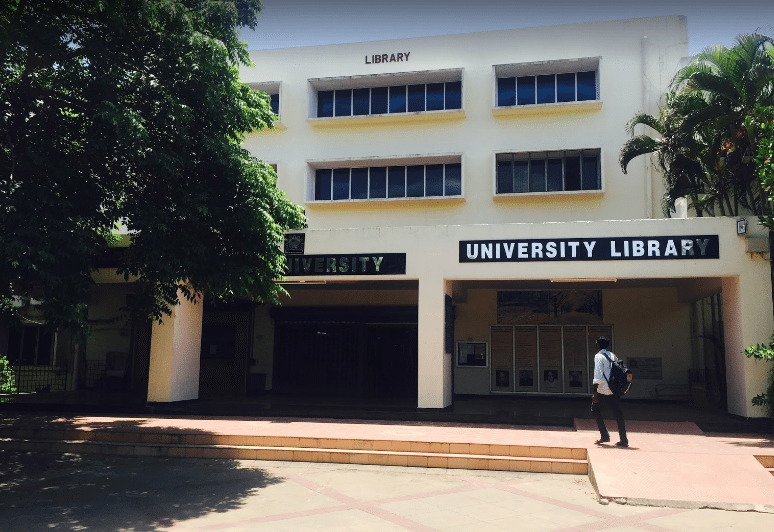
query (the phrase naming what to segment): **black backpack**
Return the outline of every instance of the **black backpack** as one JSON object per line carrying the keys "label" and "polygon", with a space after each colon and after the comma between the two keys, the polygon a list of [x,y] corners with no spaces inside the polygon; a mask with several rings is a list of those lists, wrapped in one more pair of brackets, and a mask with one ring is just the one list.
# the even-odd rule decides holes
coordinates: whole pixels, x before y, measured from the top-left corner
{"label": "black backpack", "polygon": [[619,396],[625,395],[630,389],[632,384],[633,378],[632,372],[628,368],[621,360],[613,361],[606,353],[602,352],[603,356],[609,361],[611,362],[611,370],[609,378],[605,376],[605,378],[612,393]]}

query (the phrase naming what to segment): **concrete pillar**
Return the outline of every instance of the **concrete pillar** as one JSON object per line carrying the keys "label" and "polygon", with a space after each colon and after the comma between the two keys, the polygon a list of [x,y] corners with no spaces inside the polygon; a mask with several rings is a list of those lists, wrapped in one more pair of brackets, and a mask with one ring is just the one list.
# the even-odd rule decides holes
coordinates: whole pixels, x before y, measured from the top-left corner
{"label": "concrete pillar", "polygon": [[172,315],[165,317],[162,324],[154,323],[152,329],[148,392],[148,402],[170,402],[198,399],[203,304],[200,297],[195,303],[188,300],[179,292],[180,303],[174,307]]}
{"label": "concrete pillar", "polygon": [[451,283],[442,279],[430,278],[423,278],[419,283],[418,312],[418,393],[417,404],[418,408],[443,408],[452,404],[452,354],[444,352],[445,295],[451,295]]}
{"label": "concrete pillar", "polygon": [[747,358],[744,354],[745,348],[758,343],[769,343],[772,331],[772,320],[770,286],[761,287],[760,278],[743,276],[723,278],[722,285],[722,297],[725,345],[728,413],[749,417],[764,417],[765,413],[762,408],[753,406],[751,402],[752,398],[766,390],[768,364]]}

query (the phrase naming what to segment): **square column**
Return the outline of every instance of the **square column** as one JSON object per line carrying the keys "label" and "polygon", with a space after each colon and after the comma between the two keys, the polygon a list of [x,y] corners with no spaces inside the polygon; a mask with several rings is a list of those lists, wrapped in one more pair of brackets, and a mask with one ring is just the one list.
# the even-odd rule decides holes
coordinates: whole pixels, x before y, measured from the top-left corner
{"label": "square column", "polygon": [[189,301],[182,293],[178,293],[179,303],[173,309],[172,315],[165,317],[163,323],[154,322],[152,330],[148,391],[147,401],[152,402],[170,402],[198,399],[203,306],[201,298],[194,302]]}
{"label": "square column", "polygon": [[451,283],[442,279],[430,279],[422,278],[419,283],[418,312],[418,391],[417,404],[418,408],[443,408],[452,404],[452,353],[445,353],[444,338],[445,312],[445,295],[451,295]]}
{"label": "square column", "polygon": [[761,286],[760,278],[756,279],[751,276],[722,278],[722,300],[725,347],[728,412],[745,417],[765,417],[762,407],[753,406],[751,402],[753,397],[765,391],[767,386],[767,376],[770,364],[745,357],[744,348],[760,343],[768,345],[772,332],[772,320],[771,285]]}

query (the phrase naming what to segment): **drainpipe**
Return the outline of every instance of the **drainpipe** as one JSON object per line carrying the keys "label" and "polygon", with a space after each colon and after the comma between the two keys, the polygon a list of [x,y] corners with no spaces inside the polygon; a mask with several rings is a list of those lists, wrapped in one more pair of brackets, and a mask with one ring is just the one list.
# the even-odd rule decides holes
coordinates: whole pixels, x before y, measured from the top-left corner
{"label": "drainpipe", "polygon": [[[641,40],[641,50],[642,102],[642,108],[644,113],[650,113],[650,95],[647,71],[647,56],[648,36],[643,36]],[[653,203],[652,166],[650,156],[643,157],[645,169],[645,189],[644,193],[645,201],[645,207],[644,218],[648,219],[655,218],[655,211]]]}

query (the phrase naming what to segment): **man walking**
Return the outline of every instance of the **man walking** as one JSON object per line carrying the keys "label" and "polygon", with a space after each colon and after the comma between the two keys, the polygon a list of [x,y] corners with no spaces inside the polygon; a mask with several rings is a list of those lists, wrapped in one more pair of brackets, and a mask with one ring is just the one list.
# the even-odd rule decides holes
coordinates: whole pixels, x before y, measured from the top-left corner
{"label": "man walking", "polygon": [[628,447],[628,442],[623,414],[620,405],[620,397],[612,393],[608,384],[612,367],[612,362],[619,360],[613,353],[607,350],[610,342],[607,337],[601,336],[596,339],[596,344],[599,351],[595,356],[594,367],[592,401],[591,410],[595,418],[601,437],[595,443],[599,445],[610,441],[610,437],[601,414],[600,399],[609,404],[614,413],[618,428],[620,441],[615,445],[619,447]]}

